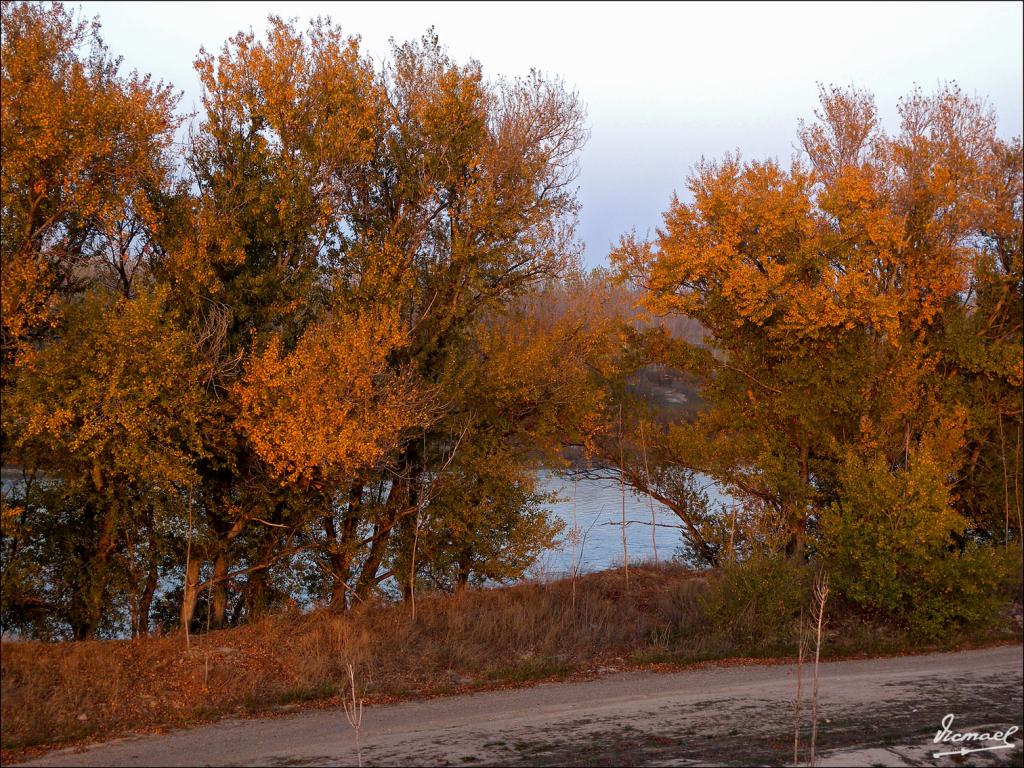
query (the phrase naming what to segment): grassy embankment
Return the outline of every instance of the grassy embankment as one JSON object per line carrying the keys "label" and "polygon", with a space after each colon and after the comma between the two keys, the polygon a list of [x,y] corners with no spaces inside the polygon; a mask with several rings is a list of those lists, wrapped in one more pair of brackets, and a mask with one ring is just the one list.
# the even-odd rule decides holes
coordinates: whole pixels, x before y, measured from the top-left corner
{"label": "grassy embankment", "polygon": [[[795,630],[763,635],[747,630],[737,642],[737,633],[708,624],[699,599],[708,576],[665,565],[631,567],[628,594],[621,569],[579,577],[574,596],[571,580],[418,598],[415,622],[407,605],[369,605],[344,616],[327,613],[271,617],[249,626],[192,637],[189,648],[181,635],[136,640],[47,644],[7,642],[2,647],[2,742],[5,761],[60,744],[212,720],[222,715],[280,711],[286,705],[337,706],[346,687],[346,664],[355,664],[358,688],[368,704],[577,676],[637,667],[670,668],[714,660],[790,659],[795,653]],[[824,645],[824,656],[885,655],[1021,640],[1018,619],[970,633],[961,632],[940,643],[921,644],[898,631],[873,625],[835,604]]]}

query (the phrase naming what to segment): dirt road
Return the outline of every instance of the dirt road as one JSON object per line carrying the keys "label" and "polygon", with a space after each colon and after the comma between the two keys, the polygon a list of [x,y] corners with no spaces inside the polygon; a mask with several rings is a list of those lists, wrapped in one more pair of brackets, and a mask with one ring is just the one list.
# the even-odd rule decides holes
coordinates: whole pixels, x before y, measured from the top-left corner
{"label": "dirt road", "polygon": [[[548,684],[526,689],[485,693],[365,709],[361,732],[361,750],[363,765],[592,765],[791,764],[793,758],[795,666],[745,666],[672,673],[621,673],[589,682]],[[954,715],[951,731],[994,731],[1022,725],[1022,650],[1021,646],[892,659],[824,663],[820,680],[817,745],[820,765],[1020,765],[1022,733],[1011,736],[1012,748],[933,758],[933,752],[957,750],[962,744],[934,744],[933,739],[945,715]],[[234,720],[164,735],[120,740],[81,751],[58,751],[29,764],[62,766],[195,765],[355,765],[357,756],[353,732],[340,710],[311,712],[267,720]],[[810,741],[809,702],[804,705],[802,746]]]}

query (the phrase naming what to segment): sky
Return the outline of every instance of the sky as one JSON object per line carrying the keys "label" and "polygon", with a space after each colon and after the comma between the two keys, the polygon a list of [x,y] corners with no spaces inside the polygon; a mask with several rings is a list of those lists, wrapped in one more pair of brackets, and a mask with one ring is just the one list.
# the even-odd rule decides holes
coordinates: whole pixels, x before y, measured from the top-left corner
{"label": "sky", "polygon": [[609,249],[624,232],[653,233],[674,192],[685,198],[687,174],[696,162],[739,150],[746,159],[776,158],[786,163],[794,155],[798,120],[813,118],[819,84],[853,85],[873,91],[884,126],[896,128],[898,99],[918,85],[927,93],[953,80],[969,95],[986,98],[998,112],[1003,137],[1021,136],[1024,117],[1024,6],[1020,3],[595,3],[84,2],[80,13],[101,18],[103,38],[125,66],[170,82],[183,91],[182,108],[188,111],[199,104],[199,86],[191,65],[200,46],[215,51],[237,30],[264,31],[269,13],[305,22],[313,16],[330,16],[348,34],[360,35],[364,51],[379,61],[387,57],[390,37],[402,41],[419,37],[432,25],[455,60],[478,59],[487,75],[521,76],[533,68],[562,78],[587,106],[590,137],[580,159],[581,234],[589,267],[605,263]]}

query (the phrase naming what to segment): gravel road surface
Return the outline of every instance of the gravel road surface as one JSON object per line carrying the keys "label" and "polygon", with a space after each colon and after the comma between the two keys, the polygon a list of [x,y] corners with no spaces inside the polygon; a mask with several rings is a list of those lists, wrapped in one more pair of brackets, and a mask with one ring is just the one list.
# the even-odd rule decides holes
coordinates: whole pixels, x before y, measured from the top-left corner
{"label": "gravel road surface", "polygon": [[[576,765],[766,765],[793,764],[795,665],[722,667],[675,673],[618,673],[587,682],[559,683],[364,709],[360,740],[362,765],[494,765],[517,766]],[[1001,745],[1003,741],[934,743],[944,717],[953,715],[950,733],[1003,731],[1022,724],[1022,646],[899,658],[823,663],[819,683],[817,749],[818,765],[1020,765],[1022,734],[1019,730],[1007,740],[1014,747],[935,757],[935,753]],[[356,765],[356,739],[341,710],[305,712],[269,719],[231,720],[157,736],[132,737],[84,749],[53,752],[27,765],[76,766]],[[810,700],[802,705],[801,763],[810,740]],[[810,692],[809,666],[804,667],[803,690]]]}

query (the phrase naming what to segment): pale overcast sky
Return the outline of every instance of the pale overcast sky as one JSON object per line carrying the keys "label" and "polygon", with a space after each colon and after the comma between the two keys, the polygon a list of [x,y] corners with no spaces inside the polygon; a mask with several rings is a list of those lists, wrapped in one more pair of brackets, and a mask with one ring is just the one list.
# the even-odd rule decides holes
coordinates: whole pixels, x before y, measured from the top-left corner
{"label": "pale overcast sky", "polygon": [[532,67],[563,78],[587,104],[591,137],[583,154],[580,186],[583,205],[581,229],[590,266],[604,263],[610,244],[632,227],[643,233],[657,226],[674,190],[683,192],[688,171],[701,156],[713,158],[738,148],[746,158],[792,157],[798,118],[810,118],[816,105],[817,83],[855,84],[874,91],[885,124],[894,125],[897,99],[917,84],[929,92],[942,82],[956,80],[966,93],[988,98],[999,114],[1003,136],[1021,135],[1024,8],[1021,3],[793,4],[546,3],[86,2],[80,6],[86,16],[99,15],[105,40],[126,65],[170,82],[185,92],[183,109],[198,103],[198,83],[190,65],[201,45],[215,51],[233,32],[251,28],[261,34],[269,13],[306,20],[317,15],[330,16],[348,34],[361,35],[364,50],[378,60],[387,55],[389,36],[401,41],[417,37],[432,25],[456,60],[479,59],[487,75],[522,75]]}

